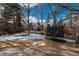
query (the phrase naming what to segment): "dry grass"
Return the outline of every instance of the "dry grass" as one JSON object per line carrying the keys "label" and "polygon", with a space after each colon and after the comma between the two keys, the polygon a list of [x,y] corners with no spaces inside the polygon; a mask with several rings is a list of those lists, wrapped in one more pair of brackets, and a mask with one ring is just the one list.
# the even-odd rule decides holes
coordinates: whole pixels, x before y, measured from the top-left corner
{"label": "dry grass", "polygon": [[79,51],[79,47],[76,48],[71,46],[70,45],[65,43],[57,42],[50,40],[45,40],[37,41],[29,40],[19,39],[15,39],[17,40],[12,40],[0,41],[0,48],[10,47],[19,46],[53,46],[51,47],[56,46],[58,46],[62,48],[71,49]]}
{"label": "dry grass", "polygon": [[34,41],[30,40],[8,40],[4,41],[0,41],[0,48],[7,47],[19,46],[23,46],[21,45],[26,46],[31,46],[32,45]]}
{"label": "dry grass", "polygon": [[0,48],[8,47],[19,46],[51,46],[53,44],[51,40],[46,40],[38,41],[28,40],[24,40],[20,39],[18,40],[17,38],[16,40],[12,40],[0,41]]}

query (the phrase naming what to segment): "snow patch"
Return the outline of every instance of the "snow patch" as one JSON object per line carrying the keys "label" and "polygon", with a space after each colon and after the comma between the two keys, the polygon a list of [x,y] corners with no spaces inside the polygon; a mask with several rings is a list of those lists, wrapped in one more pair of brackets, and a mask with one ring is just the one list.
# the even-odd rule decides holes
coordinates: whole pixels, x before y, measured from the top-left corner
{"label": "snow patch", "polygon": [[26,35],[28,34],[26,33],[17,33],[19,34],[8,35],[4,35],[0,36],[0,40],[7,40],[20,39],[26,40],[29,39],[36,40],[36,39],[40,40],[41,39],[45,39],[45,35],[35,34]]}

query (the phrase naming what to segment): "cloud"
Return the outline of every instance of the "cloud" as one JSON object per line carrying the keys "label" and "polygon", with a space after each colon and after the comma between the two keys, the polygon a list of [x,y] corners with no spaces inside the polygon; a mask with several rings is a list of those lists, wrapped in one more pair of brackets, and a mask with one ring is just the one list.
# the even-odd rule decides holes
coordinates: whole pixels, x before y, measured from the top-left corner
{"label": "cloud", "polygon": [[[38,23],[38,19],[41,24],[41,19],[37,18],[33,16],[29,16],[30,22],[32,22],[34,24]],[[47,25],[46,20],[47,19],[43,19],[43,25],[47,26],[45,25]],[[53,22],[53,21],[54,20],[50,19],[50,26],[52,26]],[[22,19],[27,23],[25,24],[29,24],[27,22],[27,18],[28,17]]]}
{"label": "cloud", "polygon": [[[31,16],[30,17],[30,22],[37,23],[38,21],[38,19],[40,23],[41,21],[42,20]],[[43,18],[43,23],[46,22],[45,18],[44,20]]]}
{"label": "cloud", "polygon": [[[29,19],[31,20],[28,20],[34,24],[38,23],[38,19],[41,24],[41,19],[35,18],[37,17],[29,16]],[[27,17],[22,19],[24,20],[24,21],[27,25]],[[43,19],[43,23],[47,22],[45,21],[47,20]]]}

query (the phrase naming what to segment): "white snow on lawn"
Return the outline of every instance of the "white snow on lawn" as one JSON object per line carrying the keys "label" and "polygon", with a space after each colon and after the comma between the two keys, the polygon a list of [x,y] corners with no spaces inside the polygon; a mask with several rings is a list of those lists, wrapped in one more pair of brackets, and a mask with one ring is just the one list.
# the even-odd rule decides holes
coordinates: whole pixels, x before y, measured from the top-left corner
{"label": "white snow on lawn", "polygon": [[[33,34],[27,35],[27,33],[16,33],[18,34],[8,35],[4,35],[0,36],[0,41],[6,40],[10,40],[19,39],[26,40],[30,39],[35,40],[44,40],[46,36],[44,35],[37,34]],[[62,39],[66,41],[67,42],[75,42],[77,41],[65,38],[59,38],[57,39]]]}
{"label": "white snow on lawn", "polygon": [[4,35],[0,36],[0,40],[7,40],[20,39],[27,39],[25,40],[30,39],[34,39],[32,40],[39,39],[45,39],[45,35],[35,34],[26,35],[28,34],[26,33],[17,33],[19,34],[8,35]]}

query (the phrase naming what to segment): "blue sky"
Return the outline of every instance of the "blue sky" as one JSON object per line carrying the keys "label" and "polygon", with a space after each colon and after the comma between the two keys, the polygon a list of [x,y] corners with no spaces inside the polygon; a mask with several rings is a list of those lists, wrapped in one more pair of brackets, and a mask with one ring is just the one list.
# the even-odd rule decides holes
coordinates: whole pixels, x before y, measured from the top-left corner
{"label": "blue sky", "polygon": [[[44,4],[38,4],[32,7],[31,8],[30,16],[40,19],[41,19],[41,15],[39,5],[42,5],[40,6],[44,8],[42,9],[43,11],[43,19],[45,19],[46,20],[48,16],[48,13],[51,12],[50,8],[48,4],[49,3],[42,3]],[[62,12],[58,12],[57,17],[56,17],[58,21],[60,17],[64,18],[66,15],[68,11],[67,10],[61,11],[63,10],[59,10]],[[73,6],[73,8],[79,7],[79,4],[77,3],[73,3],[69,5]],[[54,16],[50,15],[50,19],[54,18],[52,17]],[[54,6],[52,6],[52,11],[53,9],[54,8],[56,7]],[[67,5],[69,4],[65,4],[63,5]],[[27,16],[26,12],[25,15],[26,16]],[[51,5],[52,5],[52,4],[51,3]],[[23,10],[24,10],[24,9],[23,8]]]}

